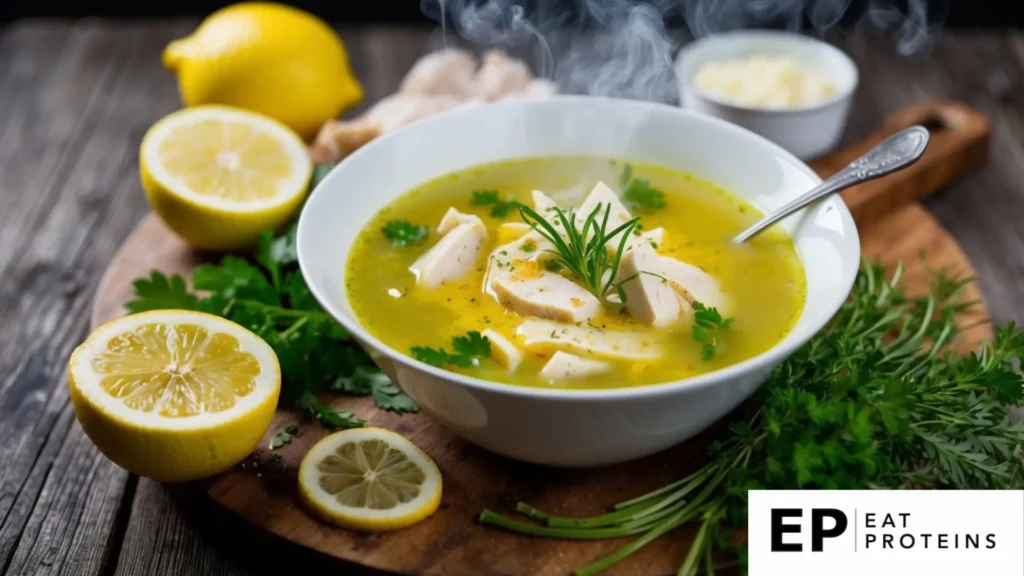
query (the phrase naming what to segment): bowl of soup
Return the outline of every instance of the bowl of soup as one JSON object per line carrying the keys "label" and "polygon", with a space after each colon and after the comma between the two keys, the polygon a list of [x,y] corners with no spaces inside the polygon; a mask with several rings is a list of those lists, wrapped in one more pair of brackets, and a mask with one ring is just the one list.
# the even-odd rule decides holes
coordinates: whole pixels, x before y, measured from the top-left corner
{"label": "bowl of soup", "polygon": [[848,295],[859,265],[859,239],[850,212],[836,196],[792,216],[745,244],[732,244],[733,235],[820,182],[817,175],[797,158],[766,139],[724,121],[665,105],[605,98],[562,96],[545,100],[505,102],[438,115],[375,141],[340,163],[313,191],[300,216],[297,241],[300,267],[315,297],[431,418],[477,446],[518,460],[563,467],[589,467],[627,461],[660,451],[694,436],[747,399],[777,366],[826,324]]}

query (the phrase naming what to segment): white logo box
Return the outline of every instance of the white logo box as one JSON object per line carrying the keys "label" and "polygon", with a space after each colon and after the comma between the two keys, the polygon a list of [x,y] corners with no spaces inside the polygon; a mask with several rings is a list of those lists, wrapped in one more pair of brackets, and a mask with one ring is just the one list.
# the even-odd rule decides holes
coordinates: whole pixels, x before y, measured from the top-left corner
{"label": "white logo box", "polygon": [[[1024,576],[1024,491],[891,491],[877,490],[855,491],[823,491],[801,490],[774,491],[754,490],[749,493],[748,547],[749,576],[874,576],[918,574],[930,576]],[[772,551],[773,513],[775,517],[776,548],[800,549],[802,551]],[[821,550],[813,552],[815,523]],[[839,533],[836,518],[847,523],[845,530]]]}

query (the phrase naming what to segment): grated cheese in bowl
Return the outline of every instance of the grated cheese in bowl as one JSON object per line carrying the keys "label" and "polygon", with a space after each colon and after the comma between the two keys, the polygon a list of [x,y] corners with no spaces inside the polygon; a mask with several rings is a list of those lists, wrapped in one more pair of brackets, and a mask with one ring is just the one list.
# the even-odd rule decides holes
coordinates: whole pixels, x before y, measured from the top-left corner
{"label": "grated cheese in bowl", "polygon": [[794,58],[786,56],[753,55],[748,57],[707,62],[700,66],[693,80],[695,86],[703,92],[740,105],[761,108],[798,108],[812,105],[831,99],[837,92],[836,86],[820,71],[803,66]]}

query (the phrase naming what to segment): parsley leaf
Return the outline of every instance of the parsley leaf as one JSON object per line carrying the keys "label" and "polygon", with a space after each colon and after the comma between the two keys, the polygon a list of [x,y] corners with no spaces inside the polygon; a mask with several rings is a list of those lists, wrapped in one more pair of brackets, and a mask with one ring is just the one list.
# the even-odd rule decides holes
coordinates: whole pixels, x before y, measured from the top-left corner
{"label": "parsley leaf", "polygon": [[372,395],[376,406],[382,409],[390,411],[399,414],[407,412],[416,412],[420,409],[417,404],[400,390],[389,378],[384,381],[378,382],[373,386]]}
{"label": "parsley leaf", "polygon": [[518,201],[513,199],[506,201],[501,200],[499,193],[495,190],[476,190],[472,192],[470,203],[474,206],[492,206],[490,215],[496,218],[505,218],[514,210],[519,210],[523,205]]}
{"label": "parsley leaf", "polygon": [[497,190],[474,190],[471,195],[470,203],[474,206],[493,205],[501,202],[499,194]]}
{"label": "parsley leaf", "polygon": [[297,250],[296,243],[297,225],[293,224],[284,235],[275,237],[270,231],[265,230],[261,233],[255,259],[258,263],[264,267],[270,275],[271,284],[276,287],[280,286],[282,267],[297,263]]}
{"label": "parsley leaf", "polygon": [[363,366],[359,366],[351,376],[339,376],[330,387],[334,390],[359,395],[372,395],[378,408],[398,413],[418,411],[418,407],[414,401],[403,394],[399,388],[391,381],[389,377],[378,370]]}
{"label": "parsley leaf", "polygon": [[298,426],[294,424],[290,424],[273,436],[268,449],[275,450],[285,445],[290,444],[293,439],[299,435],[299,431]]}
{"label": "parsley leaf", "polygon": [[691,303],[694,311],[694,324],[692,328],[692,339],[702,345],[701,357],[703,361],[710,361],[714,357],[721,333],[729,329],[733,321],[732,317],[724,320],[716,307],[707,307],[699,301],[695,301]]}
{"label": "parsley leaf", "polygon": [[411,354],[415,359],[436,367],[443,367],[450,365],[466,368],[478,366],[480,359],[491,357],[491,342],[477,331],[470,331],[466,335],[453,337],[451,342],[453,352],[449,353],[444,348],[416,347],[411,347]]}
{"label": "parsley leaf", "polygon": [[651,187],[648,180],[633,178],[633,167],[626,163],[619,177],[619,187],[623,190],[622,197],[623,201],[630,210],[642,212],[651,212],[665,207],[664,194],[661,190]]}
{"label": "parsley leaf", "polygon": [[405,220],[390,220],[382,227],[382,233],[392,245],[400,247],[421,242],[427,238],[428,233],[426,225],[417,225]]}
{"label": "parsley leaf", "polygon": [[[380,373],[368,355],[315,300],[298,267],[295,240],[296,227],[294,222],[278,233],[264,232],[251,259],[227,255],[219,263],[198,265],[192,272],[192,290],[181,275],[168,276],[157,270],[134,281],[134,296],[126,305],[129,313],[163,309],[185,309],[202,311],[226,318],[254,332],[273,348],[280,364],[282,379],[281,403],[296,405],[309,411],[318,421],[329,427],[361,426],[363,422],[347,410],[337,410],[317,401],[316,394],[334,386],[341,379],[354,377],[370,383],[340,390],[348,394],[372,395],[378,408],[396,411],[417,411],[416,405]],[[317,166],[313,186],[329,170],[331,166]]]}
{"label": "parsley leaf", "polygon": [[128,312],[132,314],[152,310],[169,309],[199,310],[197,297],[189,292],[183,277],[179,275],[174,275],[169,277],[161,272],[154,270],[149,276],[137,279],[133,283],[136,296],[126,304]]}
{"label": "parsley leaf", "polygon": [[464,336],[457,336],[452,338],[452,347],[455,354],[468,357],[488,358],[491,354],[491,348],[489,340],[481,335],[479,331],[470,331]]}
{"label": "parsley leaf", "polygon": [[411,353],[412,357],[417,360],[436,367],[443,367],[448,364],[449,354],[443,349],[436,349],[428,347],[411,347]]}
{"label": "parsley leaf", "polygon": [[296,405],[309,411],[320,424],[326,428],[334,429],[341,428],[356,428],[365,426],[366,422],[355,416],[351,410],[343,409],[336,409],[317,400],[316,396],[310,393],[306,392],[296,401]]}
{"label": "parsley leaf", "polygon": [[519,202],[513,199],[496,205],[491,209],[491,216],[497,218],[504,218],[508,216],[508,214],[514,210],[518,211],[523,205]]}
{"label": "parsley leaf", "polygon": [[649,212],[660,209],[665,207],[664,194],[661,190],[654,188],[649,185],[649,181],[640,179],[633,179],[625,189],[623,193],[623,200],[627,207],[634,211]]}

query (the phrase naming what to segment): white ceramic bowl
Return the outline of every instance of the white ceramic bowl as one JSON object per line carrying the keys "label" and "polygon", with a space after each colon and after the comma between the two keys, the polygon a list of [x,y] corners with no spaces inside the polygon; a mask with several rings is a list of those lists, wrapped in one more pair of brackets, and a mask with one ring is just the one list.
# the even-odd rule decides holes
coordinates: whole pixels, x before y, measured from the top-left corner
{"label": "white ceramic bowl", "polygon": [[664,105],[613,99],[562,96],[547,100],[511,101],[442,114],[373,141],[339,164],[312,193],[302,213],[298,229],[298,255],[302,271],[317,300],[371,353],[377,363],[422,407],[423,412],[467,440],[494,452],[528,462],[567,467],[588,467],[630,460],[665,449],[697,434],[746,399],[766,378],[769,372],[825,325],[847,296],[859,265],[859,238],[851,215],[837,195],[780,223],[794,234],[797,249],[806,269],[808,299],[797,326],[785,339],[763,354],[724,369],[682,381],[632,388],[601,390],[573,390],[521,387],[470,378],[419,362],[368,333],[354,314],[345,292],[345,265],[354,239],[369,219],[379,210],[404,193],[433,178],[484,163],[517,158],[562,155],[597,155],[652,163],[707,177],[765,210],[780,206],[821,181],[810,168],[771,142],[729,123]]}
{"label": "white ceramic bowl", "polygon": [[[680,101],[683,106],[698,112],[721,118],[744,127],[773,141],[802,159],[811,159],[831,151],[838,143],[843,133],[858,80],[858,72],[855,64],[844,52],[826,43],[804,36],[786,32],[749,30],[730,32],[709,36],[689,44],[680,51],[675,65],[680,91]],[[798,108],[772,109],[743,106],[700,90],[694,86],[692,80],[702,65],[708,62],[744,57],[753,55],[790,56],[802,65],[817,70],[828,78],[837,88],[836,95],[822,102]]]}

